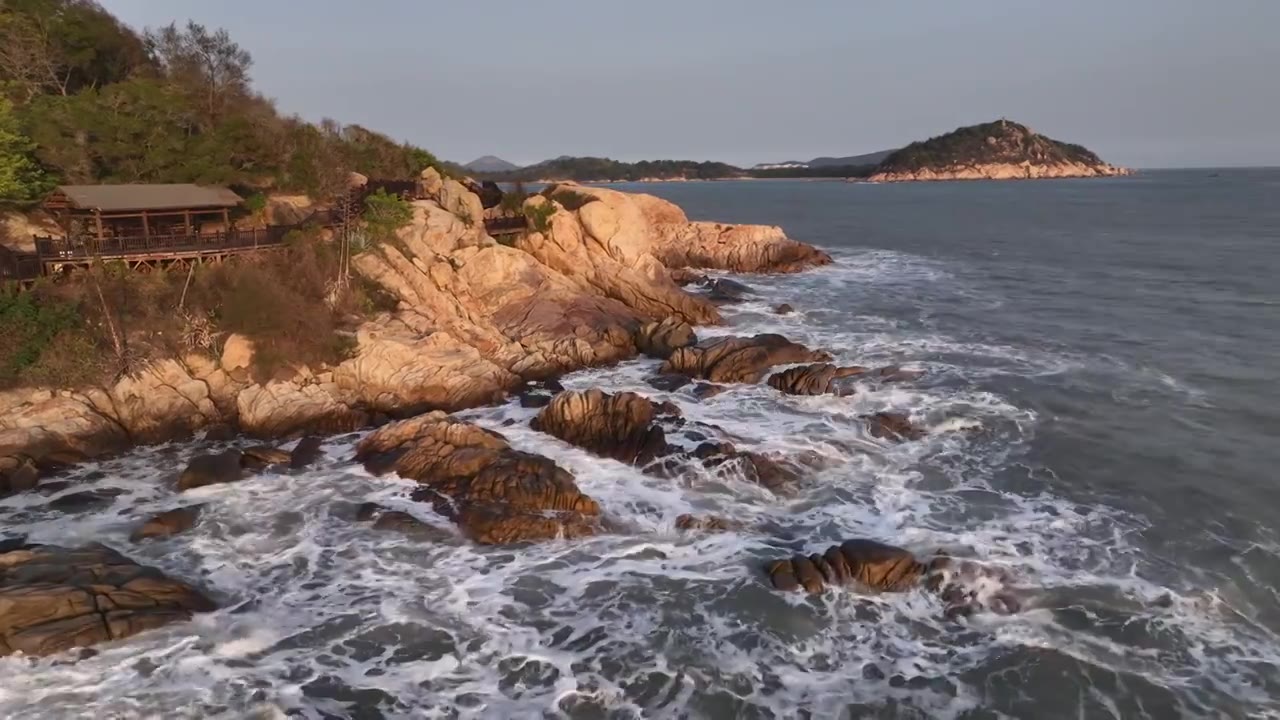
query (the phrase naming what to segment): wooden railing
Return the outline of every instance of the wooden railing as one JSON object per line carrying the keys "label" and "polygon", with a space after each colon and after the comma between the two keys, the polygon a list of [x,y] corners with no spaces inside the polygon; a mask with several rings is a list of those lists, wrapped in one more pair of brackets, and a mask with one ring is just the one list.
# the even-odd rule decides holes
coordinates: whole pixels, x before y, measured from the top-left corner
{"label": "wooden railing", "polygon": [[266,228],[224,231],[212,234],[180,234],[121,236],[101,238],[58,238],[37,236],[35,240],[38,259],[43,261],[97,258],[111,259],[142,256],[150,256],[162,259],[166,257],[195,254],[216,254],[240,250],[249,250],[280,245],[293,226],[276,226]]}
{"label": "wooden railing", "polygon": [[37,256],[27,253],[16,252],[0,244],[0,282],[11,281],[23,281],[35,279],[41,274],[41,264]]}

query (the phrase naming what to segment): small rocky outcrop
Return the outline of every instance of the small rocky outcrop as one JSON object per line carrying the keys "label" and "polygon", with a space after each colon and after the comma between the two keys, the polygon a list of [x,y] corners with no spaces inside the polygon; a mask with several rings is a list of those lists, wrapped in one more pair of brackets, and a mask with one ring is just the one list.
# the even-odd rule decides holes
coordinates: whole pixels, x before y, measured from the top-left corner
{"label": "small rocky outcrop", "polygon": [[706,515],[682,514],[675,519],[675,528],[683,531],[725,532],[741,529],[742,523],[714,515]]}
{"label": "small rocky outcrop", "polygon": [[772,311],[774,314],[781,315],[786,315],[794,312],[794,308],[789,304],[783,303],[774,307]]}
{"label": "small rocky outcrop", "polygon": [[798,555],[770,563],[764,568],[774,588],[784,591],[802,590],[816,594],[828,587],[849,587],[862,592],[904,592],[920,587],[938,594],[946,606],[946,617],[953,618],[986,609],[1003,614],[1017,612],[1023,605],[1022,594],[1007,569],[941,554],[923,562],[906,549],[867,539],[854,539],[830,547],[822,554]]}
{"label": "small rocky outcrop", "polygon": [[195,455],[178,477],[177,490],[184,491],[211,485],[236,482],[247,478],[252,472],[259,472],[271,466],[288,466],[294,456],[289,452],[265,445],[257,445],[241,449],[233,448],[218,453]]}
{"label": "small rocky outcrop", "polygon": [[678,374],[662,374],[650,378],[645,382],[651,387],[664,392],[673,392],[691,383],[692,379],[687,376]]}
{"label": "small rocky outcrop", "polygon": [[669,317],[657,322],[650,322],[641,326],[637,332],[635,341],[637,349],[640,353],[653,358],[666,360],[677,349],[697,344],[697,339],[693,329],[688,323],[673,317]]}
{"label": "small rocky outcrop", "polygon": [[288,466],[292,470],[304,469],[318,462],[323,456],[323,440],[320,436],[310,435],[302,438],[289,454]]}
{"label": "small rocky outcrop", "polygon": [[[610,458],[639,467],[647,473],[665,476],[676,475],[695,463],[705,468],[731,470],[739,477],[779,492],[798,479],[796,475],[787,465],[759,453],[738,450],[731,442],[702,442],[689,452],[667,442],[668,431],[680,432],[685,423],[676,407],[668,403],[656,403],[636,393],[626,392],[611,395],[596,389],[583,392],[567,391],[558,395],[531,423],[532,427],[602,457]],[[706,435],[696,431],[685,435],[705,440]],[[705,430],[718,433],[718,428],[703,426]]]}
{"label": "small rocky outcrop", "polygon": [[922,439],[926,434],[925,430],[914,425],[907,414],[892,412],[880,412],[862,418],[868,425],[868,430],[873,437],[897,442]]}
{"label": "small rocky outcrop", "polygon": [[20,652],[30,655],[46,655],[74,648],[122,639],[150,629],[190,619],[193,613],[216,610],[214,602],[190,585],[166,576],[154,568],[141,566],[103,545],[94,545],[73,549],[47,545],[12,543],[0,548],[0,656]]}
{"label": "small rocky outcrop", "polygon": [[675,351],[661,369],[661,373],[678,373],[719,383],[755,383],[760,381],[770,369],[776,365],[831,360],[829,352],[811,350],[780,335],[772,334],[762,334],[751,337],[725,337]]}
{"label": "small rocky outcrop", "polygon": [[830,255],[812,246],[788,239],[781,228],[768,226],[735,225],[707,222],[662,223],[656,226],[658,239],[655,244],[657,257],[668,267],[708,268],[743,273],[793,273],[832,263]]}
{"label": "small rocky outcrop", "polygon": [[929,568],[923,563],[918,561],[912,553],[904,549],[867,539],[854,539],[832,547],[822,554],[800,555],[770,563],[766,569],[774,588],[790,592],[801,588],[812,593],[821,592],[825,586],[852,586],[865,591],[898,592],[912,589],[918,585]]}
{"label": "small rocky outcrop", "polygon": [[355,521],[369,524],[373,530],[395,532],[421,539],[438,541],[447,540],[449,536],[447,532],[420,520],[409,513],[395,510],[370,502],[365,502],[357,510]]}
{"label": "small rocky outcrop", "polygon": [[654,422],[659,412],[658,406],[637,393],[625,392],[611,395],[597,389],[584,392],[569,391],[558,394],[531,422],[533,429],[543,432],[600,456],[614,459],[629,464],[644,466],[669,452],[663,428]]}
{"label": "small rocky outcrop", "polygon": [[469,423],[453,420],[440,411],[387,425],[368,435],[358,446],[355,458],[376,474],[392,471],[421,484],[413,498],[431,503],[437,512],[455,521],[470,539],[483,544],[500,544],[593,534],[598,528],[599,505],[579,490],[570,474],[545,457],[513,450],[502,436]]}
{"label": "small rocky outcrop", "polygon": [[203,505],[191,505],[173,509],[154,516],[137,527],[131,535],[131,540],[137,542],[146,539],[164,538],[187,531],[193,527],[198,520],[203,509]]}
{"label": "small rocky outcrop", "polygon": [[793,395],[846,394],[847,389],[834,384],[840,379],[859,376],[866,372],[865,368],[855,366],[839,367],[829,363],[817,363],[790,368],[772,375],[766,380],[769,386],[784,393]]}
{"label": "small rocky outcrop", "polygon": [[728,303],[735,303],[744,301],[754,294],[750,287],[742,283],[725,278],[711,280],[707,284],[707,295],[710,300],[719,304]]}

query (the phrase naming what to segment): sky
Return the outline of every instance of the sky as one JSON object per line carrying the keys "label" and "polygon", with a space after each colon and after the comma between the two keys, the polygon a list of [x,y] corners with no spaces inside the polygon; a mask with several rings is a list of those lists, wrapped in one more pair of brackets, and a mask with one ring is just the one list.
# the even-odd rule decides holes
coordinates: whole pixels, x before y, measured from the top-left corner
{"label": "sky", "polygon": [[662,159],[718,160],[740,165],[872,152],[896,147],[967,125],[1006,117],[1056,139],[1084,144],[1110,162],[1135,167],[1280,165],[1280,0],[634,0],[453,0],[99,0],[108,9],[136,29],[189,20],[225,29],[254,56],[254,85],[284,112],[364,125],[461,163],[490,154],[523,165],[562,155],[605,156],[621,160]]}

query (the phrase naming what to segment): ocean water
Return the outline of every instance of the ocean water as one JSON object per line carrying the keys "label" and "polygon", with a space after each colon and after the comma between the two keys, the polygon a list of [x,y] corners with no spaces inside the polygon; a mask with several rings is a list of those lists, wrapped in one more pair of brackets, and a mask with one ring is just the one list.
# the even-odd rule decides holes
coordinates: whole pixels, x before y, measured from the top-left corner
{"label": "ocean water", "polygon": [[[786,397],[761,386],[738,386],[705,402],[645,385],[658,363],[645,359],[568,376],[566,387],[630,389],[678,403],[689,418],[719,425],[743,447],[822,459],[785,497],[714,472],[661,480],[591,456],[527,428],[532,412],[511,404],[462,414],[567,467],[620,527],[614,535],[516,548],[489,548],[374,533],[348,519],[357,504],[375,499],[453,531],[449,522],[406,500],[409,482],[372,477],[349,461],[357,435],[332,439],[318,468],[190,492],[208,504],[198,529],[168,541],[132,546],[126,536],[138,519],[183,503],[168,483],[201,442],[146,448],[51,479],[35,492],[0,500],[4,532],[60,544],[98,540],[209,588],[225,609],[108,646],[91,658],[0,659],[0,716],[68,718],[856,718],[1059,718],[1280,717],[1280,205],[1280,170],[1160,171],[1107,180],[889,185],[760,181],[635,186],[678,202],[694,218],[776,224],[833,252],[835,265],[798,276],[742,278],[757,294],[703,334],[778,332],[857,364],[897,363],[927,372],[919,381],[863,388],[853,397]],[[1009,570],[1027,601],[1019,613],[946,620],[940,600],[924,591],[870,596],[841,588],[812,596],[774,592],[760,571],[763,562],[857,537],[879,539],[925,555],[942,550]],[[856,416],[880,410],[903,411],[934,431],[922,441],[893,445],[868,436]],[[683,512],[719,514],[745,523],[739,533],[691,534],[675,531],[674,519]],[[71,514],[48,503],[89,486],[116,494]],[[798,309],[785,317],[768,310],[782,301]]]}

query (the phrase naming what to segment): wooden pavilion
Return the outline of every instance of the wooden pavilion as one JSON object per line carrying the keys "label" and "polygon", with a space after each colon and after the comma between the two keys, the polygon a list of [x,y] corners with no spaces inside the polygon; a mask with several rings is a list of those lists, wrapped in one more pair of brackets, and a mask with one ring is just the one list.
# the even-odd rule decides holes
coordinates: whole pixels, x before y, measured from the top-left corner
{"label": "wooden pavilion", "polygon": [[242,198],[227,188],[189,184],[122,184],[118,185],[60,185],[45,201],[44,208],[52,214],[69,238],[78,240],[92,238],[102,242],[110,238],[193,237],[230,230],[231,225],[230,212],[242,203]]}

